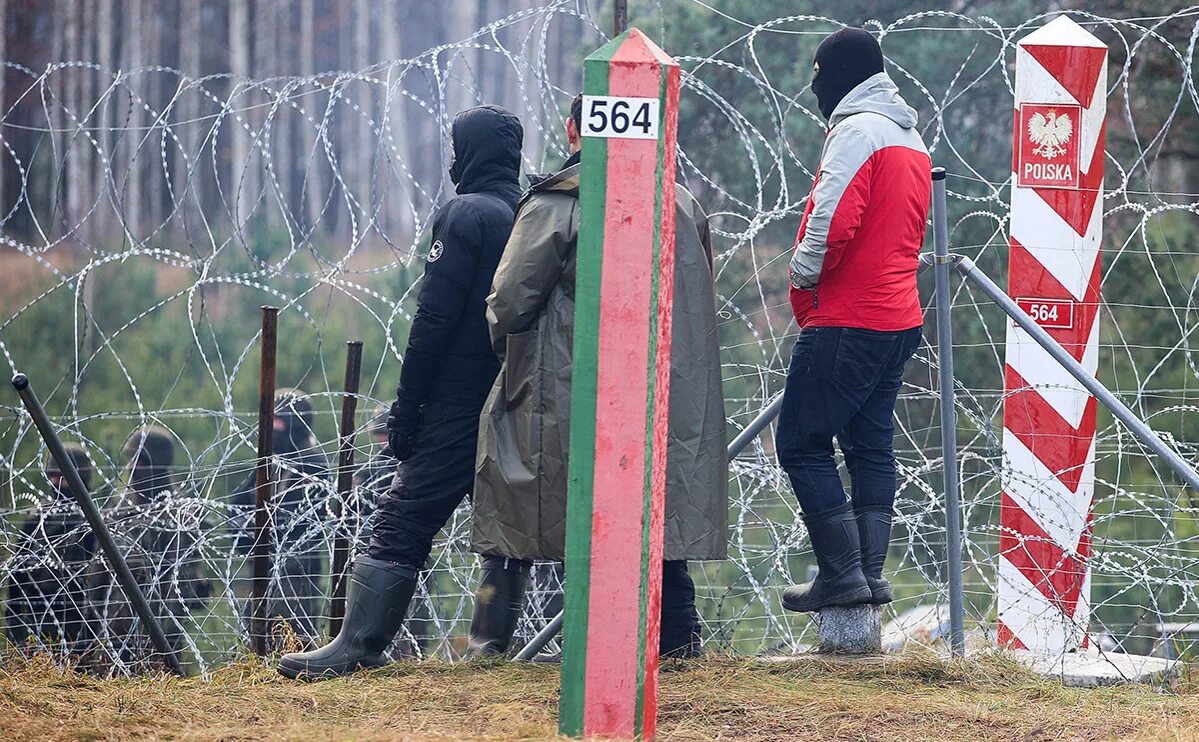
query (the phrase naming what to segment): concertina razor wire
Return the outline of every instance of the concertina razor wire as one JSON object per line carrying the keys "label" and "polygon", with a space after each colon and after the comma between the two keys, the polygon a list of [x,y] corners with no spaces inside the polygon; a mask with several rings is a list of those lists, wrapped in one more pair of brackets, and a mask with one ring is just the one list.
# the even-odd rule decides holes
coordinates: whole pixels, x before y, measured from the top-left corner
{"label": "concertina razor wire", "polygon": [[[31,374],[66,442],[82,445],[111,528],[185,662],[205,673],[248,652],[247,612],[254,466],[258,304],[280,305],[279,384],[299,387],[314,410],[309,441],[275,463],[288,496],[275,504],[271,610],[293,620],[276,626],[276,648],[326,634],[334,536],[362,545],[373,500],[390,476],[371,422],[394,389],[435,207],[448,196],[448,127],[457,109],[490,101],[514,110],[526,125],[525,170],[552,171],[566,155],[560,119],[581,82],[579,59],[605,40],[604,24],[579,0],[513,1],[504,17],[405,58],[379,40],[383,61],[343,72],[268,77],[62,59],[38,69],[8,60],[3,114],[0,346],[9,368]],[[684,67],[679,174],[709,212],[713,226],[730,439],[780,391],[796,329],[786,300],[786,259],[818,158],[824,126],[805,87],[814,44],[846,20],[806,14],[752,21],[697,1],[653,3],[645,27]],[[1199,372],[1189,343],[1197,322],[1198,261],[1186,244],[1199,203],[1182,164],[1199,106],[1192,75],[1199,9],[1124,20],[1077,11],[1070,15],[1111,46],[1100,378],[1186,458],[1195,460]],[[1045,14],[1006,18],[925,10],[865,25],[880,35],[890,72],[916,109],[935,163],[949,169],[951,244],[999,280],[1005,270],[1014,42],[1050,19]],[[72,505],[47,496],[44,446],[16,402],[3,406],[0,433],[2,560],[9,651],[66,654],[103,673],[135,673],[154,657]],[[1102,417],[1097,438],[1091,634],[1104,651],[1177,651],[1199,612],[1199,509],[1189,493],[1117,424]],[[805,580],[812,561],[804,527],[766,432],[730,464],[730,559],[693,565],[707,648],[747,653],[795,651],[815,642],[814,624],[781,609],[781,587]],[[935,379],[938,356],[929,334],[908,371],[896,416],[899,498],[887,570],[898,599],[884,610],[887,645],[941,642],[947,626],[944,517]],[[954,284],[957,387],[968,629],[975,642],[993,641],[1000,492],[1004,317],[965,284]],[[438,539],[393,656],[461,656],[476,576],[465,503]],[[361,471],[346,508],[333,508],[343,342],[356,337],[366,345],[355,452]],[[159,425],[175,442],[174,480],[147,500],[132,493],[121,447],[133,429]],[[517,632],[528,639],[561,609],[561,569],[540,564]],[[931,277],[922,274],[922,296],[931,297]]]}

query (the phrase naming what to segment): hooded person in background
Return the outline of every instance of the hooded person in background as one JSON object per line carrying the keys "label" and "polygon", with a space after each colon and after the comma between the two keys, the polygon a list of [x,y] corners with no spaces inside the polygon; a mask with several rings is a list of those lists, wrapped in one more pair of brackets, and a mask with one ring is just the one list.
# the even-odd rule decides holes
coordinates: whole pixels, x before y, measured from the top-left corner
{"label": "hooded person in background", "polygon": [[449,172],[459,194],[444,205],[434,221],[423,281],[403,363],[396,398],[388,418],[389,446],[400,462],[388,493],[381,498],[372,519],[372,533],[366,552],[355,558],[342,629],[333,642],[316,651],[282,656],[278,670],[287,677],[331,677],[385,664],[385,651],[402,625],[435,537],[473,486],[479,414],[500,366],[491,348],[485,317],[485,299],[511,229],[515,205],[520,195],[519,176],[523,130],[517,117],[499,106],[484,105],[459,112],[451,127],[454,160]]}
{"label": "hooded person in background", "polygon": [[[481,655],[506,653],[520,614],[532,561],[564,559],[579,198],[582,96],[576,96],[564,125],[572,154],[556,174],[536,179],[518,206],[516,222],[493,283],[487,313],[491,339],[503,365],[482,417],[472,523],[472,549],[484,557],[471,628],[470,648]],[[680,185],[676,193],[676,244],[666,489],[660,647],[662,655],[687,657],[698,654],[701,636],[694,588],[686,559],[725,559],[727,552],[728,469],[712,252],[707,218],[693,196]]]}
{"label": "hooded person in background", "polygon": [[[203,518],[206,505],[197,498],[186,498],[175,478],[175,445],[170,433],[159,426],[146,426],[134,431],[122,448],[122,458],[127,459],[126,480],[114,503],[105,508],[105,520],[133,575],[142,588],[175,651],[181,648],[187,629],[186,621],[192,612],[202,609],[211,592],[196,545],[206,524]],[[135,631],[137,615],[117,584],[103,557],[95,559],[88,580],[92,609],[101,628],[100,636],[124,662],[134,661],[152,653],[141,632]]]}
{"label": "hooded person in background", "polygon": [[[784,590],[783,605],[793,611],[816,611],[831,605],[890,602],[891,587],[881,574],[889,542],[896,485],[892,419],[905,365],[920,342],[923,319],[916,282],[919,250],[923,241],[931,191],[931,160],[916,128],[917,113],[905,103],[885,69],[882,51],[874,37],[861,29],[845,28],[825,38],[816,52],[812,88],[829,128],[815,183],[804,212],[790,266],[791,304],[801,331],[793,351],[776,436],[777,458],[790,480],[802,510],[819,570],[814,581]],[[852,483],[848,501],[834,459],[833,438],[838,439]]]}
{"label": "hooded person in background", "polygon": [[[20,527],[21,539],[10,562],[11,569],[5,606],[5,630],[10,643],[23,646],[31,637],[51,643],[63,643],[68,651],[80,651],[93,632],[88,631],[85,573],[96,549],[94,535],[73,497],[66,477],[52,457],[48,459],[43,470],[49,487],[47,496],[39,497],[36,508]],[[91,485],[92,467],[84,449],[69,444],[65,449],[86,487]]]}
{"label": "hooded person in background", "polygon": [[[314,434],[315,412],[304,391],[284,388],[276,392],[273,447],[277,469],[270,509],[273,565],[277,579],[272,579],[267,597],[266,615],[272,626],[267,633],[275,637],[274,624],[286,622],[303,643],[313,643],[318,636],[325,598],[323,556],[325,552],[324,526],[331,485],[329,464]],[[248,517],[239,537],[239,547],[248,553],[255,540],[256,473],[251,471],[234,496],[234,502],[244,509]]]}

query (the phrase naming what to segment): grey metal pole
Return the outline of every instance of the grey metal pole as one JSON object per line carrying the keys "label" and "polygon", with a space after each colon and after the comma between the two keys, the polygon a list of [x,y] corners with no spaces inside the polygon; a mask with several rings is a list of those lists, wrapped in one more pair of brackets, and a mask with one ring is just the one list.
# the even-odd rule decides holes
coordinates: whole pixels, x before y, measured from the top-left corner
{"label": "grey metal pole", "polygon": [[951,256],[951,260],[965,277],[978,287],[1043,348],[1122,423],[1147,447],[1157,455],[1194,490],[1199,491],[1199,473],[1159,437],[1125,405],[1093,376],[1009,297],[1006,293],[978,268],[971,259],[961,256]]}
{"label": "grey metal pole", "polygon": [[932,170],[933,204],[934,264],[938,349],[940,416],[946,513],[947,563],[950,614],[950,649],[954,656],[961,657],[965,655],[964,602],[960,499],[957,465],[956,414],[954,380],[952,323],[950,302],[948,234],[947,229],[946,174],[944,168],[937,167]]}
{"label": "grey metal pole", "polygon": [[271,567],[271,526],[268,506],[272,497],[272,484],[270,469],[273,447],[278,307],[262,306],[262,317],[260,381],[255,497],[255,536],[252,561],[251,637],[254,652],[259,656],[267,655],[267,597]]}
{"label": "grey metal pole", "polygon": [[781,410],[784,395],[779,394],[763,409],[761,413],[740,432],[728,446],[727,455],[730,460],[739,455],[778,415]]}
{"label": "grey metal pole", "polygon": [[514,661],[531,661],[562,629],[564,622],[564,612],[559,612],[529,643],[525,645],[515,657]]}
{"label": "grey metal pole", "polygon": [[184,671],[158,620],[137,583],[72,461],[58,438],[44,409],[24,374],[18,373],[12,379],[12,383],[56,463],[67,478],[71,492],[88,522],[108,562],[114,571],[118,584],[146,629],[156,650],[163,655],[167,667],[176,675],[185,676]]}
{"label": "grey metal pole", "polygon": [[[741,453],[757,435],[761,433],[780,413],[783,401],[783,395],[779,394],[734,439],[727,447],[727,457],[731,460]],[[560,612],[513,658],[518,661],[529,661],[549,643],[559,632],[563,625],[564,614]]]}

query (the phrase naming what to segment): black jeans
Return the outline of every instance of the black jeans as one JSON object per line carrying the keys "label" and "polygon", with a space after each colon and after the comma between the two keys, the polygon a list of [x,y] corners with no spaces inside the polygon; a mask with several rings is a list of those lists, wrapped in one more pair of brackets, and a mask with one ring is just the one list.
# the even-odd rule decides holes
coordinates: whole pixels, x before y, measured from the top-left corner
{"label": "black jeans", "polygon": [[461,502],[473,490],[480,407],[431,402],[423,407],[418,430],[412,441],[413,452],[410,458],[398,465],[391,487],[379,500],[372,518],[372,535],[366,552],[368,556],[419,570],[423,569],[435,538]]}
{"label": "black jeans", "polygon": [[775,440],[779,463],[788,475],[802,510],[808,516],[842,507],[847,500],[834,458],[833,439],[840,445],[852,483],[851,496],[855,509],[891,512],[896,488],[896,468],[893,450],[894,411],[905,365],[920,343],[920,327],[898,332],[884,332],[850,328],[821,327],[802,330],[794,348]]}

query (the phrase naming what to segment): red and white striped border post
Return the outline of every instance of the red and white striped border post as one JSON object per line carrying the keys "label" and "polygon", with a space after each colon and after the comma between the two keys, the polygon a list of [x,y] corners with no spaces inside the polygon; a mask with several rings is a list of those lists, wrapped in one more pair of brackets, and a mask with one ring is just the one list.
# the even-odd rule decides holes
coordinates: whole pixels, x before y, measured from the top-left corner
{"label": "red and white striped border post", "polygon": [[[1093,374],[1097,371],[1105,117],[1107,46],[1072,20],[1062,15],[1018,42],[1016,54],[1015,107],[1008,294]],[[1054,656],[1086,646],[1089,614],[1091,511],[1094,488],[1096,400],[1020,328],[1010,321],[1007,328],[997,637],[1000,645]]]}
{"label": "red and white striped border post", "polygon": [[572,736],[651,739],[655,730],[669,386],[674,253],[676,130],[680,75],[677,63],[634,27],[606,45],[585,60],[575,327],[573,354],[562,681],[559,730]]}

